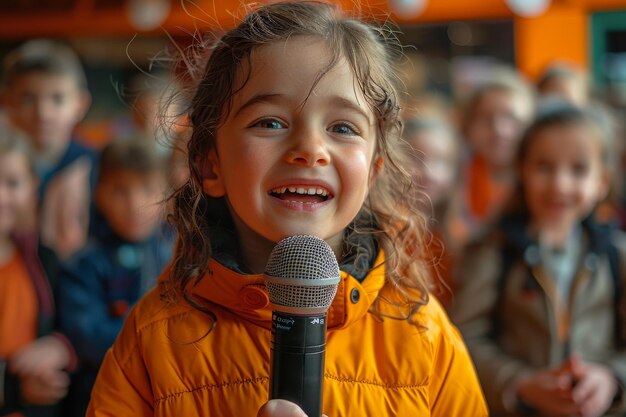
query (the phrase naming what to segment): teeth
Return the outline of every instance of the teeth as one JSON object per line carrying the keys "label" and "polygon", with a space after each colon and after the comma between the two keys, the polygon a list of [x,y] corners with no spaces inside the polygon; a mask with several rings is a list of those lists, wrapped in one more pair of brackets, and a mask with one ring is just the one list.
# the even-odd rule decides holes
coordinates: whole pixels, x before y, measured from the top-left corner
{"label": "teeth", "polygon": [[314,195],[327,196],[328,194],[327,190],[320,188],[316,188],[294,187],[282,187],[276,188],[271,190],[272,193],[279,194],[283,194],[288,191],[292,193],[296,193],[306,195]]}

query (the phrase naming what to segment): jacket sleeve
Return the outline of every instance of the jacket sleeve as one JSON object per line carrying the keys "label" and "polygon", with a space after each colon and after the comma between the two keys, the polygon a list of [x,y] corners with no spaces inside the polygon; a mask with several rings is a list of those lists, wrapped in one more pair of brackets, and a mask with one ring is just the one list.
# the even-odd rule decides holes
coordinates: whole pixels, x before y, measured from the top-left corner
{"label": "jacket sleeve", "polygon": [[66,370],[70,372],[74,371],[78,364],[77,354],[68,337],[62,333],[58,312],[59,298],[59,287],[58,282],[60,266],[60,261],[54,252],[45,246],[39,243],[37,251],[38,257],[49,283],[51,289],[55,307],[54,315],[50,326],[45,326],[45,330],[42,335],[51,335],[55,337],[65,346],[70,357],[70,360]]}
{"label": "jacket sleeve", "polygon": [[431,416],[436,417],[463,417],[467,416],[480,417],[485,417],[489,415],[486,403],[472,362],[461,337],[457,330],[450,322],[437,301],[432,298],[429,304],[434,311],[437,323],[434,327],[439,327],[438,337],[434,340],[434,358],[430,384],[429,384],[431,408]]}
{"label": "jacket sleeve", "polygon": [[68,337],[81,360],[96,366],[100,364],[108,348],[111,347],[123,325],[124,317],[113,317],[109,311],[106,288],[106,279],[109,274],[106,261],[97,256],[86,254],[70,261],[61,268],[59,279],[59,309],[58,313],[62,331]]}
{"label": "jacket sleeve", "polygon": [[147,370],[139,349],[133,316],[131,314],[114,346],[108,351],[102,364],[95,384],[91,394],[91,398],[86,417],[149,417],[154,415],[152,402],[153,396]]}
{"label": "jacket sleeve", "polygon": [[494,245],[485,245],[469,249],[459,269],[463,274],[463,280],[459,282],[459,287],[450,311],[451,320],[459,327],[473,360],[491,412],[495,415],[513,415],[512,410],[517,403],[512,389],[518,377],[531,371],[530,366],[503,351],[494,336],[493,321],[494,308],[497,308],[500,287],[498,283],[502,261],[498,248]]}

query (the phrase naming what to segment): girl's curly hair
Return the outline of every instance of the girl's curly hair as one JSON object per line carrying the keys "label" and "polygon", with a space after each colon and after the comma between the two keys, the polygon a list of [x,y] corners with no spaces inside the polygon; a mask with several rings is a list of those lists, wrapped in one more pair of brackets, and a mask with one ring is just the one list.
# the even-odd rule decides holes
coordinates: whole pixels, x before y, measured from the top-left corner
{"label": "girl's curly hair", "polygon": [[[237,73],[249,67],[252,52],[260,46],[298,36],[312,36],[326,41],[333,57],[319,76],[318,81],[342,59],[348,63],[362,92],[376,119],[377,137],[376,154],[372,169],[379,169],[377,177],[362,208],[351,225],[346,228],[344,253],[348,253],[363,240],[363,235],[373,235],[377,243],[385,251],[385,268],[388,286],[392,286],[401,297],[380,297],[372,308],[375,313],[408,320],[428,299],[427,278],[424,262],[427,231],[426,216],[419,211],[416,201],[419,196],[401,162],[403,152],[399,102],[393,60],[401,55],[401,48],[391,29],[372,25],[356,19],[342,17],[336,6],[318,2],[284,2],[264,6],[250,12],[239,25],[204,47],[209,53],[204,70],[195,86],[195,93],[188,110],[192,131],[188,146],[188,158],[191,174],[190,180],[173,194],[174,208],[170,218],[178,233],[175,255],[164,295],[175,296],[181,294],[192,303],[188,290],[208,272],[212,249],[210,238],[211,220],[207,217],[209,200],[202,190],[203,160],[215,146],[215,132],[229,113]],[[381,301],[391,306],[399,314],[388,314],[389,308],[381,309]]]}

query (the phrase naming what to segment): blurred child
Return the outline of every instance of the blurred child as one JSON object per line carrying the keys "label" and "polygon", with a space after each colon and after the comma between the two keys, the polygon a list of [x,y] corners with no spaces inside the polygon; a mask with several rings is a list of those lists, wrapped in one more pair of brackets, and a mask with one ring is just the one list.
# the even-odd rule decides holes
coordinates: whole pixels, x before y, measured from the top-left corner
{"label": "blurred child", "polygon": [[541,98],[548,98],[557,97],[561,99],[569,101],[576,105],[586,105],[589,100],[589,88],[586,75],[581,70],[570,64],[561,62],[554,63],[546,68],[537,81],[537,90]]}
{"label": "blurred child", "polygon": [[39,178],[40,225],[42,242],[64,259],[85,243],[88,230],[91,187],[95,156],[93,151],[83,146],[73,139],[74,128],[83,118],[90,104],[90,98],[83,69],[79,60],[72,50],[61,44],[46,40],[34,40],[25,43],[5,58],[2,96],[7,115],[12,123],[27,134],[34,149],[37,174]]}
{"label": "blurred child", "polygon": [[430,223],[430,228],[433,233],[432,238],[428,240],[428,245],[431,252],[434,281],[434,287],[433,292],[444,305],[448,305],[453,292],[451,287],[452,281],[449,277],[451,270],[451,265],[455,242],[449,229],[452,215],[452,196],[457,185],[460,156],[459,142],[452,128],[442,120],[432,117],[428,118],[412,116],[404,124],[404,138],[410,147],[410,156],[409,169],[414,172],[414,182],[426,193],[427,200],[424,205],[423,210],[428,213],[432,212],[433,216]]}
{"label": "blurred child", "polygon": [[156,277],[171,256],[171,242],[163,228],[163,202],[166,183],[163,159],[156,151],[154,144],[139,140],[114,142],[103,149],[100,161],[100,172],[95,194],[96,206],[109,228],[109,233],[100,235],[89,240],[88,244],[63,265],[60,275],[60,311],[61,325],[76,348],[79,360],[79,371],[73,376],[70,398],[74,411],[68,411],[67,415],[84,416],[89,399],[89,395],[99,367],[106,351],[113,343],[132,305],[145,293],[154,286]]}
{"label": "blurred child", "polygon": [[462,132],[469,148],[469,153],[462,169],[459,203],[459,218],[455,220],[454,229],[459,232],[455,239],[460,244],[473,240],[480,236],[488,225],[499,217],[504,203],[508,198],[515,182],[514,160],[521,134],[533,115],[533,99],[530,89],[515,72],[502,70],[494,73],[490,80],[477,87],[467,102],[462,119]]}
{"label": "blurred child", "polygon": [[38,247],[37,236],[32,230],[30,214],[36,210],[37,181],[31,152],[25,138],[4,126],[0,126],[0,416],[54,416],[57,408],[47,407],[57,403],[66,395],[69,378],[66,372],[76,361],[72,348],[64,337],[53,331],[55,323],[53,291],[57,262],[53,254],[43,247]]}
{"label": "blurred child", "polygon": [[626,277],[626,236],[612,227],[595,222],[593,210],[608,191],[613,160],[612,147],[593,113],[562,102],[542,111],[524,135],[519,152],[520,190],[493,236],[468,251],[466,259],[459,270],[464,277],[451,315],[464,335],[475,363],[493,416],[585,416],[622,415],[626,410],[622,397],[626,373],[624,318],[621,313],[626,305],[623,290]]}
{"label": "blurred child", "polygon": [[[329,310],[324,383],[324,412],[330,416],[487,416],[487,410],[464,344],[436,300],[429,301],[424,266],[420,261],[425,222],[423,214],[417,213],[409,179],[397,160],[401,142],[398,97],[393,85],[393,67],[385,42],[386,33],[357,20],[341,18],[331,4],[311,2],[284,2],[258,8],[214,43],[206,68],[189,68],[202,74],[189,112],[193,130],[188,149],[192,179],[176,192],[173,218],[179,236],[173,262],[161,275],[160,286],[137,303],[112,349],[107,353],[92,394],[88,416],[252,416],[277,417],[277,400],[269,401],[271,306],[264,285],[263,272],[274,244],[289,235],[310,234],[325,239],[337,254],[342,270],[337,297]],[[303,416],[301,409],[293,404],[280,416]],[[409,254],[403,249],[411,245],[416,249]]]}

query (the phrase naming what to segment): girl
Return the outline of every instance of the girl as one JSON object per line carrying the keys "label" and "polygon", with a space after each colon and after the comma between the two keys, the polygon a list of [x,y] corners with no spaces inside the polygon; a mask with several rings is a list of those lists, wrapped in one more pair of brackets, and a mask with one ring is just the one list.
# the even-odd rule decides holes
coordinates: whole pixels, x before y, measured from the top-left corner
{"label": "girl", "polygon": [[518,144],[524,129],[532,118],[534,104],[531,91],[526,83],[515,71],[506,69],[497,69],[487,81],[477,87],[468,99],[462,116],[461,131],[466,141],[469,152],[463,164],[461,177],[462,181],[457,198],[459,211],[454,228],[460,232],[454,239],[462,245],[480,238],[488,227],[499,217],[515,183],[514,161]]}
{"label": "girl", "polygon": [[0,416],[55,416],[55,409],[50,407],[35,407],[35,405],[53,405],[64,397],[67,390],[68,378],[66,371],[75,361],[75,356],[66,338],[57,333],[53,333],[54,315],[54,305],[51,288],[46,272],[53,278],[56,260],[51,251],[41,247],[37,249],[37,237],[30,231],[34,229],[33,218],[35,213],[37,184],[32,157],[25,138],[4,126],[0,126]]}
{"label": "girl", "polygon": [[[271,311],[262,276],[269,253],[278,240],[294,234],[313,234],[326,240],[334,249],[343,269],[338,294],[329,312],[323,408],[328,416],[487,416],[484,401],[465,347],[436,301],[429,302],[421,263],[405,247],[421,248],[424,219],[399,207],[410,195],[406,174],[396,165],[400,126],[388,50],[383,45],[383,34],[356,20],[339,18],[331,4],[280,2],[257,9],[215,43],[189,111],[193,129],[188,147],[191,178],[175,195],[174,219],[179,236],[174,260],[160,278],[160,287],[136,304],[115,344],[106,356],[93,391],[88,416],[255,416],[268,399]],[[295,405],[273,400],[261,409],[260,416],[303,416]]]}
{"label": "girl", "polygon": [[626,278],[626,237],[609,226],[597,223],[592,213],[597,203],[607,194],[613,152],[606,133],[590,111],[559,101],[542,111],[524,135],[519,154],[520,190],[493,236],[469,250],[461,269],[465,277],[451,315],[458,324],[468,344],[493,415],[580,416],[623,415],[622,388],[626,378],[626,368],[622,311],[626,300],[621,292]]}

